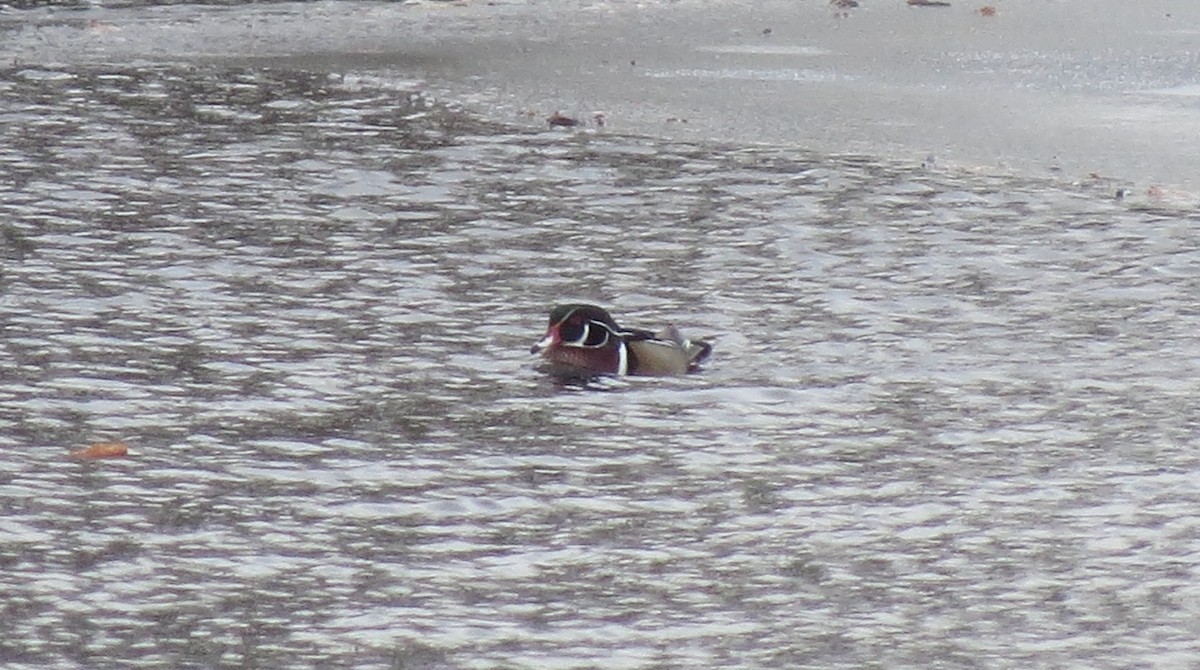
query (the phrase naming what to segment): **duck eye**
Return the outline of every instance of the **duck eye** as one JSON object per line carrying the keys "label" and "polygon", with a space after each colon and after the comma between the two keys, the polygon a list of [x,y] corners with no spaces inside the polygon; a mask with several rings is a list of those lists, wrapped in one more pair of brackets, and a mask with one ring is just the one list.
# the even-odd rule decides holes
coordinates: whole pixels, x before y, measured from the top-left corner
{"label": "duck eye", "polygon": [[596,323],[594,328],[588,327],[587,334],[584,344],[585,346],[594,347],[600,346],[606,343],[608,339],[608,330],[602,324]]}
{"label": "duck eye", "polygon": [[578,342],[583,339],[586,329],[584,324],[580,322],[572,321],[563,323],[560,327],[559,332],[560,340],[563,342],[573,343]]}

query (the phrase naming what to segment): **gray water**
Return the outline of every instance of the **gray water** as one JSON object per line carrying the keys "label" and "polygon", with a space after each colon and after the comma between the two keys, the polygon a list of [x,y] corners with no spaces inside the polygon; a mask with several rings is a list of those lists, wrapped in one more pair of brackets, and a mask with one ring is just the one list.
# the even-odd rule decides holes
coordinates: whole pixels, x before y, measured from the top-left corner
{"label": "gray water", "polygon": [[[55,68],[15,65],[0,74],[0,595],[0,659],[6,668],[768,668],[1189,668],[1200,659],[1200,459],[1197,455],[1200,259],[1197,211],[1139,197],[1116,201],[1110,182],[1071,185],[771,147],[669,142],[594,130],[516,130],[479,120],[386,77],[189,66]],[[539,373],[528,351],[555,302],[594,300],[631,327],[673,324],[716,343],[705,372],[680,379],[611,380],[593,387],[559,386]],[[125,440],[133,453],[125,459],[74,462],[69,451],[100,440]]]}

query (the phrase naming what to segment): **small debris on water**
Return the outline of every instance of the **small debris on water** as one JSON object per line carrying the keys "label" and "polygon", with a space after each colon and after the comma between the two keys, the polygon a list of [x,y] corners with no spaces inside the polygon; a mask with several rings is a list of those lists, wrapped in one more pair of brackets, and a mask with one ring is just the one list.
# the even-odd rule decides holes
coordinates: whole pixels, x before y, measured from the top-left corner
{"label": "small debris on water", "polygon": [[118,442],[103,442],[89,445],[88,447],[72,451],[69,455],[72,459],[79,460],[94,460],[108,458],[124,457],[128,455],[128,448],[124,443]]}
{"label": "small debris on water", "polygon": [[579,125],[579,121],[577,119],[564,115],[561,112],[557,111],[547,118],[548,124],[552,127],[558,126],[561,127],[573,127]]}

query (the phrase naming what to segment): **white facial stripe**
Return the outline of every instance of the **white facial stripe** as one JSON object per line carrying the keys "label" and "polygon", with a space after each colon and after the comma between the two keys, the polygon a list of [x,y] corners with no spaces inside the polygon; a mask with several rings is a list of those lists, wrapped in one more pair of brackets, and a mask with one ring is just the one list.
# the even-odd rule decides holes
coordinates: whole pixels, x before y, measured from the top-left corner
{"label": "white facial stripe", "polygon": [[[574,340],[560,342],[564,346],[569,346],[581,348],[602,348],[608,345],[610,338],[616,335],[606,324],[596,321],[589,321],[584,324],[580,337]],[[604,338],[600,343],[593,345],[586,344],[590,336],[592,325],[604,330]]]}
{"label": "white facial stripe", "polygon": [[622,341],[618,341],[618,363],[617,376],[624,376],[628,374],[628,356],[627,345]]}

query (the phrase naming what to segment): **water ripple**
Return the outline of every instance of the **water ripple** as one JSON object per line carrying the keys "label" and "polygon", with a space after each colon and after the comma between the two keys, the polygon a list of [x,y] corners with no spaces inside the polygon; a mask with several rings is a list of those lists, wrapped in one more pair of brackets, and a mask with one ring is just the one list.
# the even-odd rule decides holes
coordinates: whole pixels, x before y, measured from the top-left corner
{"label": "water ripple", "polygon": [[[393,667],[1021,667],[1188,665],[1196,613],[1196,365],[1196,212],[1111,200],[1101,184],[1068,186],[765,147],[671,143],[600,133],[529,133],[485,124],[396,83],[292,71],[206,68],[21,68],[0,72],[4,197],[0,203],[0,434],[9,448],[0,463],[0,656],[8,667],[314,666]],[[690,378],[613,380],[596,388],[562,387],[536,373],[528,352],[552,303],[579,298],[604,303],[633,325],[672,323],[717,342],[709,369]],[[130,444],[128,459],[72,462],[69,449],[110,438]]]}

